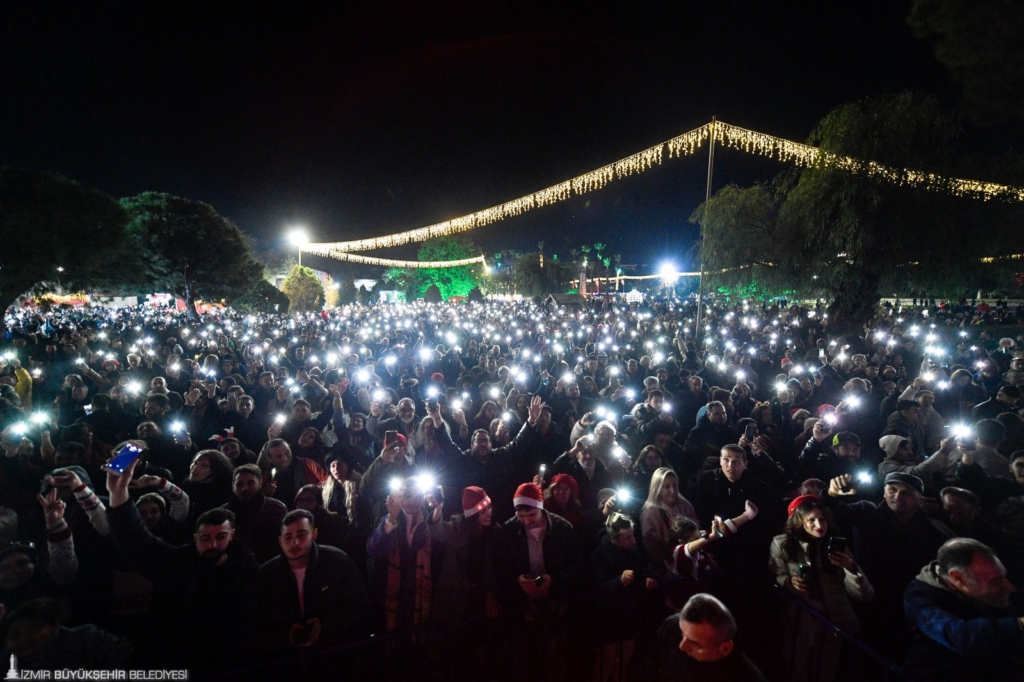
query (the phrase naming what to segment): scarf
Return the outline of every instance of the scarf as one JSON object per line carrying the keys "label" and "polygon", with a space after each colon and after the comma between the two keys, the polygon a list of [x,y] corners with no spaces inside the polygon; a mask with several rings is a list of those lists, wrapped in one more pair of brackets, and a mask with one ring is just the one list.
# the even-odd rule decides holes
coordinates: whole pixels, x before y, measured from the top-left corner
{"label": "scarf", "polygon": [[[405,526],[409,519],[403,519],[403,523],[393,531],[395,538],[388,562],[385,601],[385,621],[387,631],[394,631],[397,625],[402,577],[401,554],[402,545],[405,541]],[[417,626],[426,623],[429,615],[432,590],[431,559],[431,542],[428,536],[422,547],[415,552],[415,590],[412,625]],[[423,635],[417,633],[414,637],[414,641]]]}

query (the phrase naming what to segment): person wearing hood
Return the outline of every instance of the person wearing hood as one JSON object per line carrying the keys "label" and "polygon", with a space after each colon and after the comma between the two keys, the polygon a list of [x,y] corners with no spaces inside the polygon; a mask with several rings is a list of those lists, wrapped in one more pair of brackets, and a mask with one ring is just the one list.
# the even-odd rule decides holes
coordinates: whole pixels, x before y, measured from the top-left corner
{"label": "person wearing hood", "polygon": [[1010,597],[1017,589],[1008,579],[1005,567],[992,549],[976,540],[956,537],[939,547],[936,559],[925,566],[907,588],[904,599],[905,616],[910,632],[910,647],[903,667],[914,679],[923,682],[954,680],[961,682],[996,682],[1022,679],[1024,672],[1024,617],[1011,607]]}
{"label": "person wearing hood", "polygon": [[121,475],[107,471],[107,488],[110,494],[109,519],[112,537],[119,552],[129,563],[154,583],[153,625],[162,638],[161,652],[165,658],[151,664],[164,667],[183,666],[195,671],[208,671],[231,660],[222,656],[226,647],[236,647],[235,634],[239,632],[238,616],[247,585],[255,576],[257,565],[252,553],[235,540],[235,516],[226,509],[212,509],[196,520],[194,543],[175,547],[153,535],[145,526],[134,503],[129,497],[128,486],[133,477],[137,459]]}
{"label": "person wearing hood", "polygon": [[878,476],[884,479],[889,473],[896,472],[904,473],[919,477],[925,484],[926,488],[934,488],[941,487],[950,456],[955,450],[955,442],[953,438],[947,438],[942,441],[939,450],[923,461],[916,456],[908,439],[900,435],[886,435],[879,438],[879,446],[887,456],[878,466]]}
{"label": "person wearing hood", "polygon": [[900,399],[897,403],[896,411],[889,416],[883,435],[902,435],[908,438],[915,455],[922,459],[926,456],[924,444],[924,434],[921,425],[923,411],[921,405],[917,401]]}

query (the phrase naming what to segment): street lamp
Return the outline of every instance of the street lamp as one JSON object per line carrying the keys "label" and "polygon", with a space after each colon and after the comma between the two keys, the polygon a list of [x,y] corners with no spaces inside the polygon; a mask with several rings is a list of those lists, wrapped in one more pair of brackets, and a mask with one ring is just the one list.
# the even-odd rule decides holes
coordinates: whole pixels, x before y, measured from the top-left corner
{"label": "street lamp", "polygon": [[301,260],[302,246],[306,245],[309,241],[306,231],[300,228],[296,228],[289,232],[288,237],[290,244],[298,248],[298,264],[301,268]]}

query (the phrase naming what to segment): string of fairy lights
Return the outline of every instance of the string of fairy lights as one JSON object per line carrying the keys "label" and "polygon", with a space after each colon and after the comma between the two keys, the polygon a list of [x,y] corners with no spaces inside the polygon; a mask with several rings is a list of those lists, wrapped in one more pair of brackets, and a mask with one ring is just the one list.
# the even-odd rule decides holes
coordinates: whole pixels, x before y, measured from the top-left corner
{"label": "string of fairy lights", "polygon": [[337,260],[355,263],[387,267],[414,268],[438,268],[468,266],[479,264],[486,267],[486,261],[484,255],[463,259],[444,261],[409,261],[363,256],[345,252],[341,252],[331,256]]}
{"label": "string of fairy lights", "polygon": [[1024,189],[996,183],[945,176],[918,170],[893,168],[879,163],[831,153],[813,146],[742,128],[716,120],[602,167],[521,197],[463,216],[416,229],[379,237],[341,242],[310,243],[300,246],[301,251],[338,260],[391,267],[423,268],[453,267],[480,263],[486,265],[482,257],[449,261],[420,262],[356,256],[352,252],[385,249],[462,233],[600,189],[612,181],[647,171],[662,163],[666,150],[669,158],[692,156],[712,139],[729,148],[804,167],[831,167],[892,184],[983,200],[1024,201]]}

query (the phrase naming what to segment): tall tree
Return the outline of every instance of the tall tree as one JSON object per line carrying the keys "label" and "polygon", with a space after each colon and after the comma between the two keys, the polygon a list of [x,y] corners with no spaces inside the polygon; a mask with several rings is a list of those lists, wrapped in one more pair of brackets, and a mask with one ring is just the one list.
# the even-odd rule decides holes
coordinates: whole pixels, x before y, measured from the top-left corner
{"label": "tall tree", "polygon": [[129,231],[142,247],[143,273],[149,291],[170,292],[183,299],[190,318],[198,317],[195,305],[198,299],[231,301],[249,294],[263,279],[263,268],[250,252],[243,234],[234,223],[220,215],[208,204],[157,192],[147,192],[134,197],[122,199],[121,204],[129,216]]}
{"label": "tall tree", "polygon": [[0,172],[0,233],[5,237],[0,253],[0,326],[4,311],[21,295],[38,286],[58,284],[67,290],[100,288],[119,293],[134,282],[137,271],[136,252],[127,238],[125,213],[115,200],[98,191],[85,188],[76,182],[58,175],[3,168]]}
{"label": "tall tree", "polygon": [[320,281],[315,275],[311,268],[296,265],[282,284],[282,289],[290,301],[290,309],[294,311],[319,311],[325,303],[325,291]]}
{"label": "tall tree", "polygon": [[[945,281],[950,289],[964,288],[957,278],[978,267],[981,257],[1003,255],[1012,243],[1012,221],[1007,219],[1008,205],[956,197],[942,193],[901,187],[826,165],[785,173],[771,184],[742,189],[732,186],[722,189],[693,215],[703,228],[703,263],[707,270],[731,269],[713,276],[712,282],[756,281],[766,291],[798,286],[801,295],[823,295],[831,301],[831,325],[841,330],[853,329],[872,314],[880,293],[893,293],[896,288]],[[808,140],[826,151],[889,165],[947,173],[963,170],[954,163],[952,141],[958,129],[954,119],[939,108],[933,98],[904,94],[843,105],[828,113]],[[980,238],[972,238],[968,225],[978,226]]]}
{"label": "tall tree", "polygon": [[988,123],[1007,118],[1024,119],[1024,4],[1017,0],[913,0],[909,22],[919,36],[935,38],[935,55],[950,71],[954,79],[962,85],[964,110],[978,123]]}

